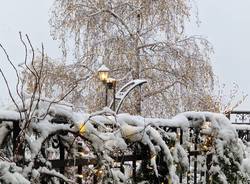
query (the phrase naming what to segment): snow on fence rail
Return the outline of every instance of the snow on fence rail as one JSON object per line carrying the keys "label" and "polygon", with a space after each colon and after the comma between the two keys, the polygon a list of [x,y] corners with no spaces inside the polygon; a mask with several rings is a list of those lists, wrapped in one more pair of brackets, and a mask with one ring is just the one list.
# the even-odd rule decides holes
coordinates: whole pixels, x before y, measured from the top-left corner
{"label": "snow on fence rail", "polygon": [[0,170],[1,174],[0,181],[4,183],[14,178],[22,178],[23,183],[56,182],[65,183],[83,182],[87,180],[93,183],[113,181],[117,183],[139,182],[146,181],[150,183],[166,182],[177,183],[196,183],[200,182],[207,183],[213,182],[226,183],[236,183],[248,180],[248,173],[243,171],[248,170],[247,166],[242,164],[244,158],[244,146],[238,138],[237,132],[230,122],[224,115],[206,112],[188,112],[179,114],[171,119],[147,118],[125,114],[115,114],[108,109],[92,114],[85,114],[73,112],[68,109],[56,107],[51,107],[45,119],[39,119],[39,114],[30,121],[27,127],[23,127],[23,122],[18,119],[19,113],[12,111],[0,111],[1,152],[2,158]]}
{"label": "snow on fence rail", "polygon": [[233,126],[236,130],[238,134],[238,136],[241,140],[246,142],[250,142],[250,111],[232,111],[227,113],[227,117],[229,118],[232,123]]}

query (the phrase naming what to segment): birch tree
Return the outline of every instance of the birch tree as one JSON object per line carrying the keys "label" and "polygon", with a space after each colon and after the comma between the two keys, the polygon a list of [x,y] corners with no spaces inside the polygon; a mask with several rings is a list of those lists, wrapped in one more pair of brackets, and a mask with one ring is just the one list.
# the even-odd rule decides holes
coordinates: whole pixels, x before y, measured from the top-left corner
{"label": "birch tree", "polygon": [[[77,73],[83,77],[94,73],[103,63],[110,68],[112,77],[118,79],[118,87],[131,80],[142,78],[148,80],[148,85],[144,87],[141,94],[137,90],[127,99],[122,109],[134,114],[142,113],[151,116],[164,116],[187,110],[210,110],[209,103],[213,103],[211,96],[213,88],[213,73],[209,59],[211,48],[209,42],[205,39],[199,36],[189,36],[185,34],[185,22],[190,16],[190,10],[191,3],[186,0],[142,0],[128,0],[124,1],[116,0],[97,0],[93,1],[85,0],[55,0],[50,22],[51,26],[51,33],[54,38],[60,40],[63,53],[66,59],[69,53],[73,51],[75,58],[74,66]],[[82,85],[83,90],[82,95],[86,97],[84,102],[88,110],[92,111],[100,108],[100,92],[103,85],[94,77],[93,77]],[[99,101],[93,103],[93,99],[98,99]]]}

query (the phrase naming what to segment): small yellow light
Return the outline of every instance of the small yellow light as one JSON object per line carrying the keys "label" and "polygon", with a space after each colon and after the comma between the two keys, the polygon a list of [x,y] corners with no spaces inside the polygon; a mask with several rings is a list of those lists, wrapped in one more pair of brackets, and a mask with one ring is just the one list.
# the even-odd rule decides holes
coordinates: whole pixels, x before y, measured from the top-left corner
{"label": "small yellow light", "polygon": [[76,175],[76,177],[83,179],[83,175]]}
{"label": "small yellow light", "polygon": [[95,170],[95,175],[97,176],[101,176],[103,174],[103,170],[99,169],[97,170]]}
{"label": "small yellow light", "polygon": [[203,147],[203,150],[207,151],[208,149],[208,148],[205,144]]}
{"label": "small yellow light", "polygon": [[154,155],[156,154],[152,155],[151,160],[155,160],[156,159],[156,155]]}
{"label": "small yellow light", "polygon": [[177,139],[180,139],[181,135],[181,133],[179,131],[176,136]]}
{"label": "small yellow light", "polygon": [[86,125],[82,123],[81,123],[79,128],[79,132],[82,136],[86,131]]}
{"label": "small yellow light", "polygon": [[168,183],[168,184],[172,184],[172,181],[170,177],[169,176]]}
{"label": "small yellow light", "polygon": [[79,156],[84,157],[86,155],[82,152],[78,152]]}

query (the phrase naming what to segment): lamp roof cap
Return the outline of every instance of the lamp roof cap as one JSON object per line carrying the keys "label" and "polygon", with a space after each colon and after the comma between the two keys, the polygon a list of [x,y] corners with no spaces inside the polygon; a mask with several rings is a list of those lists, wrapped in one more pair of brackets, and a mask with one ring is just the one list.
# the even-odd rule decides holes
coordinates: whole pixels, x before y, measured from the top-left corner
{"label": "lamp roof cap", "polygon": [[98,70],[98,72],[109,72],[110,70],[107,66],[103,64]]}

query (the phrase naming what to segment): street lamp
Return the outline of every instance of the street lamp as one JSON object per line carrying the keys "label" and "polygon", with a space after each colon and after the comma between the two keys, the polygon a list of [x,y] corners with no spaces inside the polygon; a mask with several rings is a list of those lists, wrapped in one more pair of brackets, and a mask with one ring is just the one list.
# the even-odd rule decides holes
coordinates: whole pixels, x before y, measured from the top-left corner
{"label": "street lamp", "polygon": [[100,80],[104,83],[106,83],[106,82],[108,78],[110,69],[103,64],[98,70],[98,75]]}
{"label": "street lamp", "polygon": [[[100,80],[104,83],[106,91],[105,98],[105,106],[109,105],[108,104],[108,89],[113,89],[113,97],[115,100],[115,92],[116,80],[112,78],[109,78],[109,71],[110,71],[108,67],[107,67],[103,64],[98,70],[98,75]],[[115,111],[115,105],[114,103],[113,108]]]}
{"label": "street lamp", "polygon": [[[105,98],[105,106],[107,106],[108,102],[108,89],[113,89],[113,101],[110,105],[110,109],[111,107],[117,114],[123,102],[126,97],[134,88],[138,86],[140,87],[148,81],[141,79],[132,80],[119,89],[117,93],[116,92],[116,79],[110,78],[109,77],[109,68],[104,65],[102,65],[98,70],[98,76],[105,86],[106,91]],[[116,108],[116,101],[118,101],[117,106]]]}

